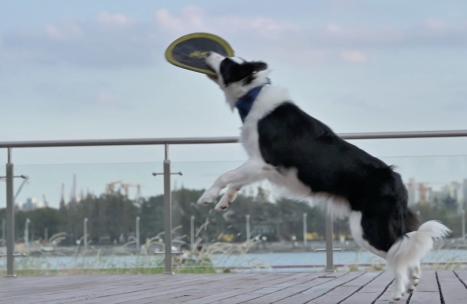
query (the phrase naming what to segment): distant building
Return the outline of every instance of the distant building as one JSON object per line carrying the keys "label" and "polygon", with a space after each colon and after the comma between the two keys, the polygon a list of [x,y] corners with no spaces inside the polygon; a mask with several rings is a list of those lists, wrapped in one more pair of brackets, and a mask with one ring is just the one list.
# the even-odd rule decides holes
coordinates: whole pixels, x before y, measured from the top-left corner
{"label": "distant building", "polygon": [[45,208],[47,207],[47,203],[38,199],[34,197],[30,198],[27,198],[25,202],[21,205],[21,209],[25,211],[29,211],[41,208]]}
{"label": "distant building", "polygon": [[465,179],[461,182],[453,181],[444,185],[440,185],[434,189],[428,183],[420,182],[416,182],[415,178],[410,178],[406,185],[408,194],[408,205],[421,204],[428,204],[432,203],[436,201],[440,201],[448,199],[455,201],[460,211],[462,207],[467,208],[467,179]]}
{"label": "distant building", "polygon": [[461,200],[462,196],[462,184],[458,182],[454,181],[455,182],[451,182],[448,187],[449,191],[449,195],[457,201],[459,202]]}
{"label": "distant building", "polygon": [[430,199],[429,195],[431,191],[429,187],[424,183],[419,183],[418,187],[419,195],[419,203],[422,204],[426,204],[428,203]]}
{"label": "distant building", "polygon": [[417,192],[415,179],[414,178],[410,178],[409,181],[406,186],[407,186],[408,196],[408,206],[413,205],[417,203],[416,194]]}
{"label": "distant building", "polygon": [[408,183],[406,184],[408,195],[408,204],[410,205],[421,204],[426,204],[430,202],[433,197],[433,189],[430,187],[425,183],[421,182],[416,182],[415,178],[410,178]]}

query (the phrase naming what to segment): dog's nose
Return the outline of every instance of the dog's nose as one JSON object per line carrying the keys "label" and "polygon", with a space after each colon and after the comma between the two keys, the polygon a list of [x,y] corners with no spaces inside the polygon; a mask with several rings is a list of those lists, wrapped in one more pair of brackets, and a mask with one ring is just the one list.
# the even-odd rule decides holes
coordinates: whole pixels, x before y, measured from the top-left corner
{"label": "dog's nose", "polygon": [[214,70],[212,66],[212,58],[213,52],[209,51],[208,51],[204,53],[206,54],[205,55],[204,60],[208,67],[209,67]]}

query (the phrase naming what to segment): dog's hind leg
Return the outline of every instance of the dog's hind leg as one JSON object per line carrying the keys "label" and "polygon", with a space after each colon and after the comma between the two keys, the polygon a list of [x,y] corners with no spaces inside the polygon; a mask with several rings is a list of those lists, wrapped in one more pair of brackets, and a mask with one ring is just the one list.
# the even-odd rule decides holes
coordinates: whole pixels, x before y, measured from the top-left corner
{"label": "dog's hind leg", "polygon": [[421,277],[421,269],[420,262],[419,262],[414,266],[413,271],[413,277],[415,286],[417,286]]}
{"label": "dog's hind leg", "polygon": [[407,290],[408,278],[408,269],[406,268],[400,267],[396,267],[394,270],[395,276],[394,287],[392,296],[394,300],[398,300],[404,295]]}
{"label": "dog's hind leg", "polygon": [[409,286],[409,290],[414,290],[417,285],[418,285],[421,275],[421,271],[420,262],[418,262],[414,265],[409,267],[409,279],[410,283]]}

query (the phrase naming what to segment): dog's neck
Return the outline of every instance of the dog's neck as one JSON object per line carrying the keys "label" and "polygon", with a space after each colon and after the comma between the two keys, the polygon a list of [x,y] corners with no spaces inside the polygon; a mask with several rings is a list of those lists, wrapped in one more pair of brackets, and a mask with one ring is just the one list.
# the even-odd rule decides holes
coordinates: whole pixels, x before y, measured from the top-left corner
{"label": "dog's neck", "polygon": [[249,91],[259,86],[262,86],[266,84],[270,83],[268,75],[270,71],[266,69],[265,71],[261,71],[257,73],[254,80],[250,83],[246,85],[241,81],[234,83],[230,84],[226,87],[223,83],[222,80],[218,80],[218,84],[223,91],[225,96],[226,101],[232,110],[234,110],[236,106],[237,101],[241,99],[243,96],[247,95]]}
{"label": "dog's neck", "polygon": [[253,105],[261,91],[266,84],[265,84],[255,87],[250,90],[236,101],[235,106],[237,109],[241,119],[243,123],[244,122],[250,111]]}

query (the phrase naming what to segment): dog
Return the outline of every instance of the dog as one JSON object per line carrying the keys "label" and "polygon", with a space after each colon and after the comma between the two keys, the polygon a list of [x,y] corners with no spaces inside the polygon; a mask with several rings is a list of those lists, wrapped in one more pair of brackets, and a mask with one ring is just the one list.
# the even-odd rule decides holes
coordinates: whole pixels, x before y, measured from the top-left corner
{"label": "dog", "polygon": [[235,57],[226,57],[211,51],[205,59],[207,64],[217,75],[211,78],[217,83],[224,93],[227,102],[232,109],[237,109],[243,122],[240,139],[249,159],[238,168],[221,175],[203,194],[197,202],[201,204],[216,202],[222,190],[226,189],[216,206],[215,210],[225,210],[230,206],[243,186],[266,179],[274,184],[283,187],[296,196],[308,198],[318,195],[332,198],[326,201],[333,208],[343,209],[348,217],[351,234],[358,245],[385,259],[389,268],[395,275],[393,299],[398,300],[407,292],[413,290],[418,283],[421,275],[420,260],[433,248],[433,240],[446,237],[451,231],[438,221],[429,221],[420,225],[416,216],[407,206],[408,195],[400,175],[389,165],[339,137],[328,126],[304,112],[292,102],[286,89],[271,84],[267,63],[259,61],[248,61]]}

